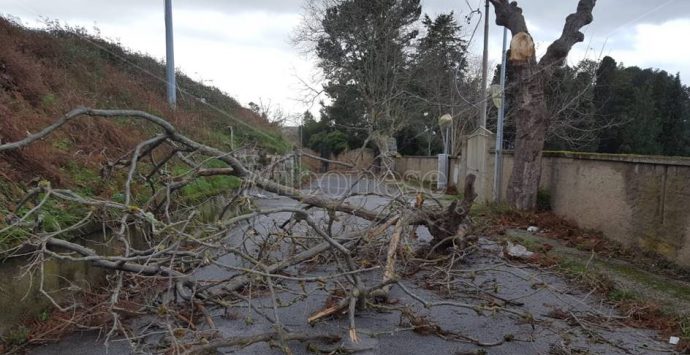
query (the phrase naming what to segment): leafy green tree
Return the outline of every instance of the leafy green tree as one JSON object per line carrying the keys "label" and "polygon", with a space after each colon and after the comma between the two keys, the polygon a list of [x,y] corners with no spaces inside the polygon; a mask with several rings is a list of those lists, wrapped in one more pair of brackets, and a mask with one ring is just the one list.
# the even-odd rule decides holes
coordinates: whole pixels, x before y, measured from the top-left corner
{"label": "leafy green tree", "polygon": [[414,120],[412,124],[405,127],[395,136],[398,143],[398,152],[402,155],[431,155],[443,151],[443,145],[436,122],[427,119]]}
{"label": "leafy green tree", "polygon": [[[322,157],[328,159],[346,150],[350,147],[348,143],[348,135],[342,131],[335,128],[332,121],[324,120],[316,121],[311,113],[307,111],[303,116],[302,136],[305,146],[317,152]],[[322,170],[326,171],[329,168],[327,162],[322,162]]]}
{"label": "leafy green tree", "polygon": [[454,114],[467,107],[467,103],[462,100],[458,88],[465,78],[467,64],[466,55],[466,41],[462,38],[461,29],[452,12],[447,14],[440,14],[433,20],[426,14],[422,21],[425,35],[418,40],[413,58],[413,87],[414,97],[418,103],[417,110],[429,113],[431,118],[435,119],[446,113]]}
{"label": "leafy green tree", "polygon": [[[679,75],[673,76],[662,70],[626,67],[607,56],[598,63],[586,60],[574,66],[565,66],[554,70],[552,79],[545,88],[547,106],[552,118],[544,148],[554,150],[595,151],[605,153],[689,155],[690,131],[690,98],[688,87],[682,85]],[[516,94],[512,84],[515,80],[508,65],[507,101],[508,109],[505,126],[506,139],[505,146],[510,149],[513,143],[515,127],[513,116],[515,108],[511,105]],[[490,114],[489,128],[495,127],[495,109]],[[494,82],[498,83],[498,68]]]}
{"label": "leafy green tree", "polygon": [[688,135],[687,128],[687,121],[688,117],[686,109],[688,101],[688,95],[681,82],[679,74],[676,74],[672,80],[667,80],[664,95],[659,98],[662,110],[661,134],[658,139],[662,146],[662,151],[664,155],[680,155],[687,154]]}
{"label": "leafy green tree", "polygon": [[325,10],[311,12],[315,15],[307,19],[303,27],[305,31],[299,37],[304,41],[311,42],[318,60],[318,65],[323,71],[326,81],[324,87],[333,104],[324,110],[324,119],[333,122],[336,126],[363,132],[353,134],[359,141],[365,134],[385,156],[388,150],[388,139],[403,127],[408,116],[408,99],[405,91],[410,79],[409,73],[410,55],[408,50],[418,33],[414,25],[421,15],[420,0],[339,0],[327,2]]}
{"label": "leafy green tree", "polygon": [[[615,95],[617,63],[611,56],[605,56],[597,67],[595,85],[593,92],[593,101],[596,118],[602,121],[611,121],[618,109],[619,103],[615,101]],[[616,151],[616,127],[609,126],[603,129],[599,135],[599,144],[598,151],[610,153]]]}
{"label": "leafy green tree", "polygon": [[399,151],[409,154],[426,154],[440,151],[441,141],[436,120],[443,114],[449,113],[465,120],[457,120],[456,132],[461,132],[471,118],[467,103],[478,100],[477,88],[467,84],[467,44],[462,35],[462,30],[453,13],[441,14],[433,18],[427,15],[420,19],[421,9],[420,0],[339,0],[319,1],[307,1],[307,16],[296,38],[316,55],[325,79],[324,91],[331,100],[321,111],[321,120],[346,133],[349,147],[370,146],[385,156],[390,137],[395,137]]}
{"label": "leafy green tree", "polygon": [[[625,116],[628,120],[618,131],[619,138],[618,139],[619,145],[616,149],[615,153],[655,154],[661,154],[661,146],[657,140],[660,133],[660,122],[656,114],[653,100],[649,100],[651,99],[653,92],[649,82],[641,81],[636,88],[631,85],[627,87],[627,93],[626,98],[627,104],[624,110],[619,113]],[[629,75],[638,76],[643,72],[636,68],[636,70],[628,70]]]}
{"label": "leafy green tree", "polygon": [[412,104],[407,126],[396,135],[398,142],[399,151],[404,154],[416,155],[429,154],[431,150],[438,152],[442,149],[441,136],[432,132],[439,132],[437,119],[442,115],[447,113],[459,118],[460,113],[467,110],[467,99],[463,100],[465,85],[467,62],[467,44],[462,36],[461,29],[454,16],[454,12],[446,14],[441,14],[433,19],[426,14],[421,21],[424,34],[416,43],[411,65],[412,79],[409,86],[410,100]]}
{"label": "leafy green tree", "polygon": [[331,97],[336,98],[330,105],[324,106],[321,112],[321,121],[326,122],[334,128],[347,133],[347,140],[349,147],[354,148],[362,147],[365,143],[369,134],[369,128],[365,119],[366,115],[366,109],[362,97],[360,96],[356,87],[352,85],[338,85],[332,84],[325,88],[326,93]]}
{"label": "leafy green tree", "polygon": [[612,125],[612,121],[599,120],[595,117],[593,97],[595,79],[598,63],[590,60],[584,60],[574,66],[565,66],[554,71],[552,80],[545,87],[547,107],[553,119],[547,129],[547,138],[545,144],[546,149],[557,150],[567,150],[588,151],[595,150],[598,143],[599,131],[607,125]]}
{"label": "leafy green tree", "polygon": [[309,140],[309,146],[320,153],[324,157],[330,158],[329,157],[339,154],[347,149],[348,147],[346,134],[340,131],[335,130],[333,131],[321,131],[311,136]]}
{"label": "leafy green tree", "polygon": [[678,75],[673,76],[664,71],[617,65],[612,58],[606,57],[598,70],[594,98],[596,115],[600,119],[616,118],[621,124],[602,131],[600,136],[599,151],[610,153],[661,154],[668,155],[686,155],[690,153],[687,148],[690,135],[688,131],[688,110],[690,99],[687,87],[683,86]]}

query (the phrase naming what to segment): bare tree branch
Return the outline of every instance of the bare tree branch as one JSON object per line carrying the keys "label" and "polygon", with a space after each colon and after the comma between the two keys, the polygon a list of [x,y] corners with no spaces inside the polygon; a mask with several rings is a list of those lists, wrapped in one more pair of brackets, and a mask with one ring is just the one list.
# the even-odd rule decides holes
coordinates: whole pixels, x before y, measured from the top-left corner
{"label": "bare tree branch", "polygon": [[538,63],[543,68],[548,68],[562,65],[571,49],[574,45],[584,40],[584,34],[579,30],[583,27],[589,24],[593,21],[593,17],[592,12],[596,4],[596,0],[579,0],[576,12],[569,15],[566,20],[562,33],[559,39],[555,40],[548,48],[546,53]]}

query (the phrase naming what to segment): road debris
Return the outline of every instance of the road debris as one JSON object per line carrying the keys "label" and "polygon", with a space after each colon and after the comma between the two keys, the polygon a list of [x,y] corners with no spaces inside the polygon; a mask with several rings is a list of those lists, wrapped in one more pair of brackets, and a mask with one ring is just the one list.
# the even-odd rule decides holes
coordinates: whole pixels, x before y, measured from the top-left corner
{"label": "road debris", "polygon": [[518,244],[514,244],[508,240],[505,250],[507,255],[514,258],[525,259],[532,257],[535,254],[522,245]]}

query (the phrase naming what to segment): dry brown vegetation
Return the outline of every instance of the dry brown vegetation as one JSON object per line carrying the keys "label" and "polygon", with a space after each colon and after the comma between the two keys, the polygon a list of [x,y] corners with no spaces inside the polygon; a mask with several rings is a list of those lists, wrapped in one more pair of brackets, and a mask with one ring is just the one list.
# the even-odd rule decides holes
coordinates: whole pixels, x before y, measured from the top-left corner
{"label": "dry brown vegetation", "polygon": [[[181,91],[178,110],[170,110],[165,100],[164,67],[155,59],[125,50],[117,44],[89,34],[82,29],[65,27],[57,23],[50,24],[48,30],[27,29],[8,19],[0,18],[0,142],[16,141],[47,126],[57,118],[75,107],[124,108],[145,110],[165,117],[183,132],[197,140],[218,146],[229,146],[229,126],[234,126],[239,142],[268,141],[265,145],[277,150],[284,146],[277,133],[276,127],[216,89],[195,82],[180,73],[178,81]],[[54,135],[23,149],[0,154],[0,177],[10,181],[26,181],[36,178],[47,179],[57,186],[69,186],[75,183],[74,174],[67,168],[97,170],[104,161],[116,159],[126,153],[151,132],[146,125],[90,119],[83,119],[69,124]],[[210,105],[200,102],[202,98]]]}
{"label": "dry brown vegetation", "polygon": [[[667,261],[662,256],[630,249],[614,241],[605,238],[601,232],[579,228],[576,224],[561,217],[550,211],[528,212],[490,208],[479,213],[485,227],[482,231],[490,235],[505,235],[509,229],[527,229],[529,225],[540,227],[539,235],[560,242],[563,246],[589,252],[599,258],[623,260],[669,278],[688,281],[688,272]],[[609,301],[624,316],[623,323],[628,326],[641,329],[655,329],[662,338],[666,339],[670,336],[681,334],[687,336],[689,318],[663,307],[657,300],[638,295],[634,295],[620,289],[610,277],[594,270],[581,269],[576,265],[569,265],[569,260],[551,252],[554,248],[554,244],[547,242],[531,246],[535,253],[527,262],[538,267],[557,270],[585,289],[592,290]],[[684,336],[675,349],[684,352],[690,351],[690,343]],[[571,317],[565,314],[563,319]]]}

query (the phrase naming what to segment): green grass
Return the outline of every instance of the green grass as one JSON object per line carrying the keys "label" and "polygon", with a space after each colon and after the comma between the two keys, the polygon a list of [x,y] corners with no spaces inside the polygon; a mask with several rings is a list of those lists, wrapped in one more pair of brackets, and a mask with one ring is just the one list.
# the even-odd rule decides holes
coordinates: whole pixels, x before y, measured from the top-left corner
{"label": "green grass", "polygon": [[183,200],[190,202],[198,202],[207,198],[232,191],[240,187],[241,183],[240,179],[234,176],[215,176],[211,177],[200,178],[182,188],[181,191],[181,196]]}
{"label": "green grass", "polygon": [[649,274],[641,270],[611,263],[606,264],[613,271],[646,286],[674,297],[690,301],[690,288],[667,279],[656,277],[652,274]]}
{"label": "green grass", "polygon": [[[202,177],[198,178],[189,184],[183,187],[180,191],[180,196],[183,201],[188,202],[199,202],[210,197],[227,193],[240,187],[242,182],[240,178],[233,176],[212,176],[208,177]],[[229,167],[224,162],[217,160],[211,160],[202,165],[205,168],[224,168]],[[176,176],[186,175],[188,168],[180,166],[175,166],[172,170]]]}
{"label": "green grass", "polygon": [[41,98],[41,101],[40,106],[44,109],[49,110],[55,107],[55,106],[57,102],[57,98],[54,94],[50,93],[45,95]]}
{"label": "green grass", "polygon": [[2,339],[8,344],[11,345],[21,345],[27,342],[29,339],[30,330],[24,325],[20,325],[9,330]]}
{"label": "green grass", "polygon": [[240,142],[243,144],[257,143],[268,150],[269,152],[274,153],[283,154],[289,152],[292,148],[291,144],[284,139],[279,134],[266,131],[266,132],[251,130],[241,130],[239,136]]}
{"label": "green grass", "polygon": [[683,317],[679,319],[677,319],[677,321],[681,332],[680,334],[681,338],[685,339],[686,340],[690,340],[690,317]]}
{"label": "green grass", "polygon": [[494,217],[503,215],[514,212],[519,213],[513,209],[506,203],[498,203],[491,202],[487,203],[476,203],[472,205],[470,213],[471,217]]}
{"label": "green grass", "polygon": [[48,200],[42,210],[43,218],[43,227],[46,232],[55,232],[75,224],[85,217],[87,213],[87,209],[84,207],[65,203],[55,200]]}
{"label": "green grass", "polygon": [[[31,234],[28,230],[13,228],[8,231],[0,235],[0,252],[8,249],[19,244],[29,238]],[[3,223],[0,223],[0,230],[8,226]]]}
{"label": "green grass", "polygon": [[54,147],[62,151],[68,152],[71,149],[73,145],[72,141],[66,138],[61,138],[63,139],[57,139],[53,144]]}
{"label": "green grass", "polygon": [[[32,216],[28,218],[25,222],[32,223],[38,215],[42,218],[42,227],[45,232],[55,232],[75,224],[84,218],[88,212],[86,207],[71,204],[54,199],[48,199],[40,210]],[[25,227],[17,227],[10,229],[0,237],[0,251],[17,245],[25,240],[33,234]],[[34,205],[29,205],[20,209],[17,213],[18,216],[24,216]],[[5,215],[10,215],[9,210],[3,209],[0,214]],[[7,227],[4,221],[0,221],[0,229]],[[36,201],[41,201],[44,197],[43,193],[37,197]]]}
{"label": "green grass", "polygon": [[607,293],[607,298],[614,302],[631,301],[638,300],[639,295],[632,291],[618,288],[616,288]]}
{"label": "green grass", "polygon": [[74,162],[68,162],[62,169],[66,175],[70,177],[77,187],[72,190],[78,193],[91,196],[96,195],[96,190],[103,184],[100,175],[95,171],[87,167],[78,164]]}

